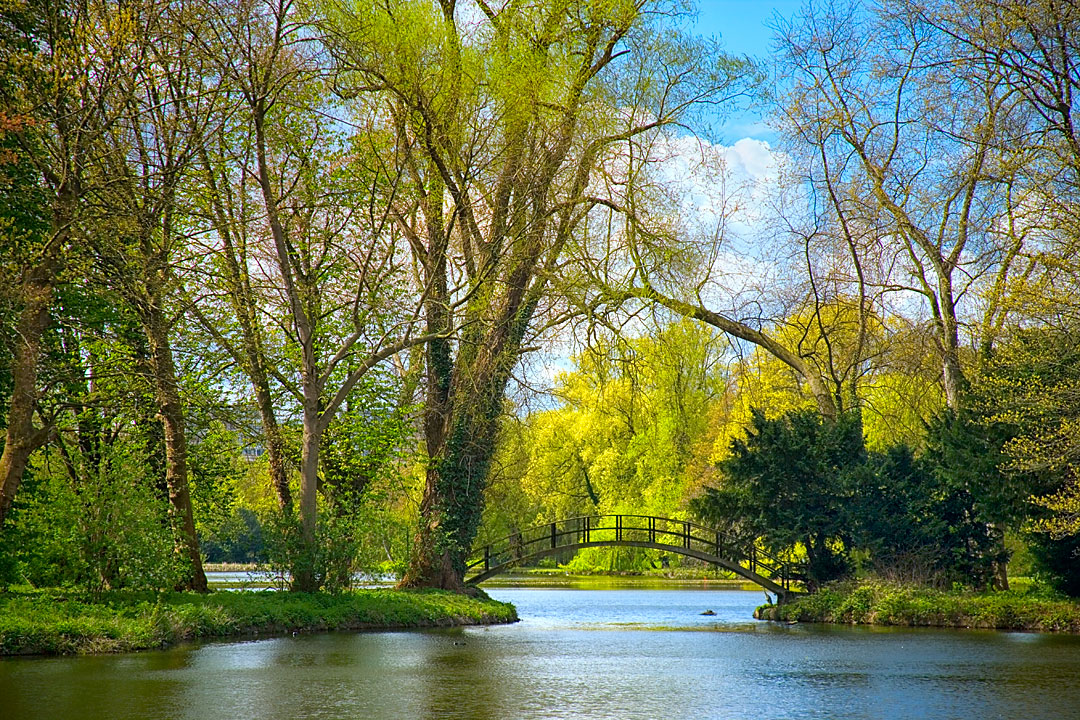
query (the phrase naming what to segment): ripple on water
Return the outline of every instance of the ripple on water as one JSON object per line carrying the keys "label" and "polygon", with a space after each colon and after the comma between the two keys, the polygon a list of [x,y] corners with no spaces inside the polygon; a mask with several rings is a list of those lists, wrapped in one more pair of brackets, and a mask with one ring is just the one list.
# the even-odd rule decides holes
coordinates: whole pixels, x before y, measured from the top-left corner
{"label": "ripple on water", "polygon": [[84,718],[185,720],[189,718],[438,718],[836,718],[1080,718],[1080,638],[995,632],[773,624],[749,620],[763,594],[728,590],[600,590],[493,588],[491,596],[516,603],[523,621],[514,625],[407,632],[340,633],[189,646],[122,656],[0,661],[0,715],[4,718]]}

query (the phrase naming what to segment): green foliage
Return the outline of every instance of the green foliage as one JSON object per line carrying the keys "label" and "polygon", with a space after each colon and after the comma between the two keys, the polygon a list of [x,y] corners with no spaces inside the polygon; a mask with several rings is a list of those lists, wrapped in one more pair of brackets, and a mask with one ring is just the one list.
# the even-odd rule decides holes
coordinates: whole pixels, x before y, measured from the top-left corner
{"label": "green foliage", "polygon": [[213,530],[212,534],[200,537],[200,547],[205,556],[206,561],[210,563],[263,563],[267,561],[263,529],[256,514],[249,508],[238,508]]}
{"label": "green foliage", "polygon": [[353,588],[355,574],[363,570],[382,569],[380,555],[386,546],[387,517],[377,495],[336,489],[321,496],[314,547],[308,549],[302,541],[300,518],[294,507],[291,512],[275,508],[261,515],[259,524],[265,544],[265,554],[270,567],[282,578],[296,577],[299,572],[306,570],[311,572],[318,586],[328,593],[339,593]]}
{"label": "green foliage", "polygon": [[571,561],[561,567],[567,572],[573,574],[612,573],[641,573],[658,567],[657,559],[659,555],[658,551],[631,547],[601,547],[599,548],[586,548],[576,553]]}
{"label": "green foliage", "polygon": [[1060,538],[1055,538],[1045,533],[1034,533],[1027,536],[1030,542],[1029,549],[1037,567],[1037,577],[1056,589],[1073,597],[1080,597],[1080,534],[1067,535]]}
{"label": "green foliage", "polygon": [[[677,283],[716,266],[721,246],[680,247],[682,197],[666,185],[634,210],[635,183],[662,179],[671,166],[652,155],[625,155],[655,146],[678,152],[673,136],[634,126],[689,122],[684,110],[740,91],[745,64],[679,32],[669,17],[685,4],[615,0],[525,4],[491,22],[479,16],[459,27],[436,2],[404,0],[381,3],[318,2],[284,13],[282,53],[263,53],[275,24],[261,9],[193,6],[185,21],[205,21],[207,56],[175,57],[198,89],[198,106],[143,101],[125,92],[168,71],[132,49],[144,40],[146,6],[131,2],[66,13],[64,3],[8,2],[0,29],[0,288],[18,289],[59,222],[65,246],[39,365],[36,423],[55,423],[58,437],[34,457],[0,552],[0,580],[76,586],[99,594],[116,587],[168,588],[177,576],[165,500],[164,439],[145,324],[148,307],[161,312],[177,351],[195,521],[212,559],[269,560],[283,572],[309,571],[332,592],[343,592],[357,569],[400,567],[408,553],[425,469],[442,483],[438,545],[465,553],[487,489],[480,539],[496,539],[543,520],[624,510],[685,517],[688,502],[707,519],[761,539],[774,551],[805,555],[812,587],[858,566],[889,578],[984,585],[1007,556],[1005,532],[1023,533],[1039,575],[1069,593],[1080,593],[1080,349],[1075,310],[1075,234],[1067,197],[1046,212],[1014,155],[987,161],[1010,169],[1009,193],[978,190],[972,229],[986,248],[957,254],[971,283],[940,299],[962,327],[977,327],[965,297],[987,303],[983,346],[962,411],[938,414],[940,359],[925,350],[937,324],[904,315],[903,290],[864,254],[859,300],[831,268],[841,255],[816,256],[814,246],[838,230],[827,223],[805,247],[815,301],[795,286],[765,287],[758,326],[832,384],[836,402],[862,410],[830,426],[810,410],[805,378],[759,348],[735,359],[728,339],[688,320],[594,343],[556,383],[557,406],[502,421],[493,462],[490,455],[509,370],[532,342],[528,327],[551,286],[567,291],[565,308],[593,309],[590,273],[623,266]],[[304,383],[316,383],[320,448],[317,544],[303,548],[295,515],[272,511],[256,465],[241,460],[240,437],[258,443],[249,398],[236,396],[254,367],[243,343],[251,343],[285,439],[284,466],[295,474]],[[414,439],[412,387],[378,364],[340,398],[375,349],[419,329],[421,318],[442,337],[427,356],[432,385],[448,392],[441,407],[428,407],[430,466],[402,461]],[[201,150],[178,174],[151,172],[141,190],[124,172],[130,141],[147,140],[146,162],[171,139]],[[878,237],[898,239],[887,213],[862,214],[882,200],[864,197],[863,169],[841,163],[834,199]],[[20,297],[0,292],[0,427],[4,426]],[[639,571],[655,560],[645,551],[602,549],[580,554],[573,567]],[[998,205],[1015,192],[1029,228],[1060,254],[997,245],[1018,232]],[[258,40],[249,48],[223,47],[214,23],[235,21]],[[264,140],[272,207],[259,183],[254,140]],[[908,223],[927,218],[915,191],[899,196]],[[962,120],[993,130],[1016,125],[1004,114],[984,123],[973,104]],[[419,348],[394,369],[417,377],[424,352]],[[866,594],[854,593],[843,613],[866,617]],[[566,262],[566,249],[589,254],[593,244],[605,254],[585,263]],[[825,156],[860,133],[833,133],[820,154]],[[870,77],[855,56],[842,84]],[[301,20],[329,20],[335,32],[307,32]],[[258,123],[246,99],[266,95]],[[272,213],[283,223],[281,238],[266,229]],[[582,195],[607,186],[613,201]],[[215,130],[201,139],[189,119]],[[1025,257],[1024,274],[1002,262]],[[974,366],[973,355],[959,349],[955,360]],[[203,329],[183,313],[196,307]],[[999,181],[981,170],[977,185]],[[823,97],[813,82],[805,98]]]}
{"label": "green foliage", "polygon": [[852,525],[848,510],[852,496],[850,475],[866,461],[859,415],[846,414],[831,424],[814,411],[794,411],[777,420],[768,420],[762,412],[755,412],[745,438],[732,441],[730,456],[720,463],[721,485],[711,488],[691,505],[695,513],[711,524],[751,537],[758,537],[775,554],[801,543],[807,554],[806,581],[811,589],[849,573]]}
{"label": "green foliage", "polygon": [[[979,488],[970,484],[966,469],[947,465],[947,454],[930,451],[918,459],[907,446],[895,446],[882,453],[871,453],[865,466],[855,475],[854,494],[850,514],[857,545],[869,553],[871,565],[875,575],[897,581],[931,584],[947,587],[955,582],[980,587],[988,585],[994,570],[994,562],[1002,559],[1000,537],[992,531],[991,517],[981,510]],[[931,449],[939,441],[931,437]]]}
{"label": "green foliage", "polygon": [[831,424],[814,411],[794,411],[772,421],[757,411],[745,439],[733,441],[730,456],[720,463],[721,482],[692,503],[692,509],[706,521],[761,540],[774,554],[800,548],[806,552],[806,580],[811,589],[849,573],[856,563],[869,566],[879,577],[948,586],[955,582],[978,587],[987,586],[1005,551],[994,523],[1015,512],[988,447],[995,447],[978,426],[948,413],[929,427],[928,451],[919,458],[904,444],[869,454],[865,449],[858,414],[847,414]]}
{"label": "green foliage", "polygon": [[[562,407],[532,414],[527,419],[508,419],[502,427],[481,537],[500,537],[539,521],[610,512],[642,512],[677,517],[684,513],[684,503],[700,483],[712,449],[713,411],[725,396],[727,376],[721,358],[726,346],[722,340],[704,327],[686,319],[643,338],[613,341],[576,357],[576,371],[560,374],[556,391]],[[506,502],[492,503],[492,497],[504,498]]]}
{"label": "green foliage", "polygon": [[855,539],[860,548],[866,550],[877,574],[915,582],[932,580],[941,568],[949,547],[944,541],[948,531],[947,520],[938,513],[944,496],[934,490],[934,477],[926,463],[916,459],[908,446],[894,446],[882,453],[870,453],[867,462],[854,477],[857,490],[857,510],[852,511],[851,518],[855,523]]}
{"label": "green foliage", "polygon": [[235,525],[236,488],[241,483],[246,470],[240,447],[235,433],[228,431],[221,421],[210,421],[205,428],[195,428],[194,441],[189,444],[188,462],[192,500],[197,522],[197,529],[202,536],[212,536],[219,533],[222,527],[231,522]]}
{"label": "green foliage", "polygon": [[[15,133],[27,129],[26,119],[12,116],[0,109],[0,287],[7,289],[0,296],[0,428],[7,428],[6,416],[12,389],[11,364],[14,345],[18,338],[16,326],[20,303],[16,290],[22,282],[24,274],[48,237],[49,221],[47,198],[40,185],[32,162],[16,140]],[[7,61],[11,57],[5,57],[0,62],[0,101],[6,97]],[[0,435],[0,452],[3,447],[4,438]]]}
{"label": "green foliage", "polygon": [[995,480],[985,497],[996,516],[1005,515],[1011,526],[1024,531],[1038,574],[1064,592],[1080,597],[1080,530],[1077,495],[1077,469],[1080,458],[1080,447],[1077,443],[1078,416],[1076,399],[1080,383],[1080,353],[1073,323],[1063,327],[1022,330],[1000,346],[972,384],[973,405],[985,428],[1008,428],[1008,435],[997,434],[998,447],[966,461]]}
{"label": "green foliage", "polygon": [[413,408],[399,406],[397,400],[397,381],[384,373],[372,372],[361,381],[351,394],[348,406],[339,411],[323,435],[323,447],[320,456],[320,473],[323,492],[363,494],[392,473],[412,430],[409,414]]}
{"label": "green foliage", "polygon": [[174,586],[183,573],[174,552],[164,503],[144,479],[145,457],[132,447],[111,445],[103,448],[101,461],[93,472],[71,478],[65,467],[68,460],[53,454],[42,456],[19,501],[20,508],[4,535],[17,548],[16,559],[20,580],[40,586],[74,587],[98,594],[106,590],[124,588],[160,590]]}

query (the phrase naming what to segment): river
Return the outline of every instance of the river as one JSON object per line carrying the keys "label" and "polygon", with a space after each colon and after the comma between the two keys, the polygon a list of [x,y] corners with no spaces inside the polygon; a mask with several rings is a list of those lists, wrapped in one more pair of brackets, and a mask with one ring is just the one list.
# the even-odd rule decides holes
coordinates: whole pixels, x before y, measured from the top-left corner
{"label": "river", "polygon": [[982,631],[859,628],[762,623],[750,619],[753,608],[765,598],[761,592],[701,589],[493,588],[489,595],[516,603],[523,622],[507,626],[407,632],[334,633],[238,642],[212,642],[126,655],[55,658],[15,658],[0,660],[0,717],[14,720],[63,719],[313,718],[375,720],[386,718],[458,718],[504,720],[516,718],[855,718],[1000,719],[1080,718],[1080,637]]}

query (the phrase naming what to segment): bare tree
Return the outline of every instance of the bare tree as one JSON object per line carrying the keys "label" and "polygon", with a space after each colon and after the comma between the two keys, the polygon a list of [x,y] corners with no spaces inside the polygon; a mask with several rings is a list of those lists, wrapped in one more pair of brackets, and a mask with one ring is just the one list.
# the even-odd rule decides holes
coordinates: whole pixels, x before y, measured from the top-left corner
{"label": "bare tree", "polygon": [[1019,236],[1004,238],[1000,228],[1011,198],[1004,185],[1014,160],[1007,139],[1016,101],[995,63],[961,65],[951,62],[948,45],[940,32],[904,7],[873,10],[857,3],[829,4],[781,26],[782,59],[791,89],[782,102],[791,130],[817,152],[820,171],[815,182],[831,199],[837,218],[874,228],[880,257],[893,258],[900,272],[889,279],[896,289],[921,297],[933,325],[935,350],[941,362],[944,394],[949,407],[960,408],[966,383],[962,338],[965,324],[964,297],[977,293],[982,282],[1016,258],[1016,250],[1007,246]]}

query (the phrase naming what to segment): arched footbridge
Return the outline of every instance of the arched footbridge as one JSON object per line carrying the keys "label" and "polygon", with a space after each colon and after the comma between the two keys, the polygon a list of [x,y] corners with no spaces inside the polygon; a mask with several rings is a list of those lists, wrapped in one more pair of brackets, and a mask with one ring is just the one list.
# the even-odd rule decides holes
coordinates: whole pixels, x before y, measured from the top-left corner
{"label": "arched footbridge", "polygon": [[585,548],[611,546],[650,548],[696,558],[726,569],[776,594],[780,600],[792,594],[791,581],[799,576],[799,567],[757,548],[752,539],[738,539],[727,537],[724,533],[690,521],[643,515],[618,514],[578,517],[535,526],[476,549],[467,564],[466,583],[478,584],[517,565],[557,553]]}

